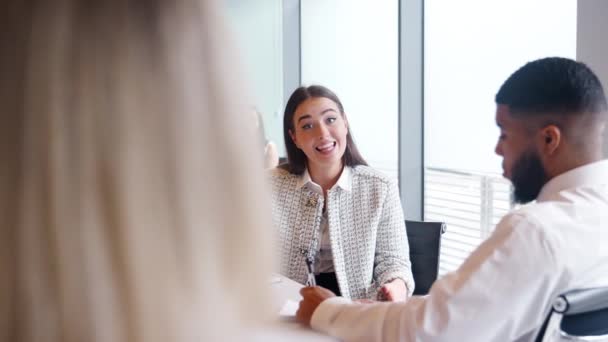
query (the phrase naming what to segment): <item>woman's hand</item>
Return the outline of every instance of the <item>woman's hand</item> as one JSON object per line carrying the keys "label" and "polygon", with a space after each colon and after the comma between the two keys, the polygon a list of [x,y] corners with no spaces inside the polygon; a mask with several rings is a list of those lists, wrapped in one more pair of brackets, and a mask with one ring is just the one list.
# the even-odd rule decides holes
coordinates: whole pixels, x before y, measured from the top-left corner
{"label": "woman's hand", "polygon": [[408,291],[405,283],[402,279],[398,278],[387,283],[381,287],[379,291],[381,292],[383,298],[389,301],[404,301],[407,299],[407,295]]}

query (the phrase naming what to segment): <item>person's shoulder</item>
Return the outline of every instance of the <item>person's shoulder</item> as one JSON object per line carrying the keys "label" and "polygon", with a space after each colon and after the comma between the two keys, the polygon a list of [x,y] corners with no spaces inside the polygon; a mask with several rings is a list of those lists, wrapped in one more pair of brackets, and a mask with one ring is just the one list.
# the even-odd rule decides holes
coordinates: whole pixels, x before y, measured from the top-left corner
{"label": "person's shoulder", "polygon": [[277,146],[271,141],[267,141],[265,147],[264,151],[265,157],[265,167],[270,168],[275,168],[279,166],[279,158]]}
{"label": "person's shoulder", "polygon": [[287,186],[287,184],[295,184],[301,176],[290,172],[285,164],[283,164],[271,169],[267,170],[270,181],[276,186]]}
{"label": "person's shoulder", "polygon": [[267,148],[271,148],[275,150],[277,149],[277,145],[272,141],[271,140],[267,140],[266,142],[266,146]]}
{"label": "person's shoulder", "polygon": [[542,203],[534,203],[525,205],[506,214],[498,223],[492,235],[505,237],[505,239],[518,248],[530,250],[535,250],[537,255],[544,252],[551,256],[551,260],[557,261],[560,257],[557,252],[563,244],[559,234],[550,224],[546,219],[545,209],[546,205]]}
{"label": "person's shoulder", "polygon": [[537,203],[532,203],[513,209],[502,217],[499,224],[503,224],[508,223],[509,226],[517,226],[518,223],[523,222],[535,225],[537,220],[535,213],[537,209]]}
{"label": "person's shoulder", "polygon": [[268,171],[268,175],[272,178],[286,178],[294,176],[296,176],[288,171],[283,165],[279,165],[279,166],[266,170]]}
{"label": "person's shoulder", "polygon": [[543,236],[551,235],[547,220],[545,218],[550,214],[548,210],[550,208],[544,203],[530,203],[532,204],[527,204],[515,209],[503,216],[497,225],[497,229],[512,230],[520,230],[525,234],[539,234]]}
{"label": "person's shoulder", "polygon": [[372,167],[363,165],[358,165],[351,168],[353,180],[359,179],[376,182],[384,184],[390,184],[396,181],[384,173]]}
{"label": "person's shoulder", "polygon": [[545,234],[560,234],[560,231],[576,226],[584,221],[585,217],[595,216],[596,209],[587,206],[568,201],[556,201],[549,201],[535,202],[521,206],[505,216],[509,216],[511,221],[526,222],[526,226],[539,231]]}
{"label": "person's shoulder", "polygon": [[508,215],[512,215],[528,221],[533,221],[537,223],[542,225],[545,220],[541,219],[551,214],[554,210],[555,204],[554,202],[531,202],[533,203],[526,204],[512,210]]}

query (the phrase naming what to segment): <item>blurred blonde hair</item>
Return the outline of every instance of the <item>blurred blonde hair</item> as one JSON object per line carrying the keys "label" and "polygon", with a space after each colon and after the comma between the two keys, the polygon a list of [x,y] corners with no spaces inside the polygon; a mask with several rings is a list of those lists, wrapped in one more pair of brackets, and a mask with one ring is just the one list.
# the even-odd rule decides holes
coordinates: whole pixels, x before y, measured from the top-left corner
{"label": "blurred blonde hair", "polygon": [[4,0],[0,20],[0,341],[156,341],[227,340],[238,337],[238,328],[256,321],[265,302],[266,277],[270,268],[267,231],[271,228],[260,160],[247,146],[254,136],[240,90],[221,17],[213,1],[148,0]]}

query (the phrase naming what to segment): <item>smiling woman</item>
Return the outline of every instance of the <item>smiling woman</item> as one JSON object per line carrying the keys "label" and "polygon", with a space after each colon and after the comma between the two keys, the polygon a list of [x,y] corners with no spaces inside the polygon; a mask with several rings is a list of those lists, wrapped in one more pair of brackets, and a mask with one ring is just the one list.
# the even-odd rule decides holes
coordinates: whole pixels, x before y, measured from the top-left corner
{"label": "smiling woman", "polygon": [[[293,144],[307,156],[307,167],[312,178],[327,183],[322,185],[331,186],[337,179],[341,172],[342,166],[342,158],[346,150],[348,129],[346,119],[341,113],[336,103],[325,97],[313,97],[305,100],[298,107],[291,120],[294,124],[288,132]],[[363,159],[359,158],[363,164]]]}
{"label": "smiling woman", "polygon": [[352,137],[343,105],[332,91],[322,86],[311,86],[297,88],[286,105],[283,128],[288,158],[288,163],[272,171],[271,178],[273,189],[273,215],[278,231],[282,273],[294,280],[303,283],[307,280],[307,260],[313,260],[315,280],[318,284],[348,298],[365,298],[395,300],[405,300],[414,289],[401,204],[396,183],[378,171],[368,167],[358,150]]}

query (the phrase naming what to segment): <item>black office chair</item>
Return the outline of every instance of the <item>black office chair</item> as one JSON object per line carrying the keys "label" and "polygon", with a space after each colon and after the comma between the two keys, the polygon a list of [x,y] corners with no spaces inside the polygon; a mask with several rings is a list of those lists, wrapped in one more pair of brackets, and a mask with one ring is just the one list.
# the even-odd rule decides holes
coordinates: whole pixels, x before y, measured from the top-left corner
{"label": "black office chair", "polygon": [[542,341],[546,333],[553,333],[546,331],[552,319],[558,319],[561,314],[561,322],[559,326],[559,333],[564,340],[581,341],[608,341],[608,287],[587,289],[574,290],[561,295],[554,301],[551,311],[545,321],[536,341]]}
{"label": "black office chair", "polygon": [[415,284],[414,295],[424,295],[428,293],[433,283],[438,277],[441,240],[441,235],[447,230],[444,222],[426,222],[405,220],[407,234],[410,254],[410,260],[412,264],[412,271]]}

